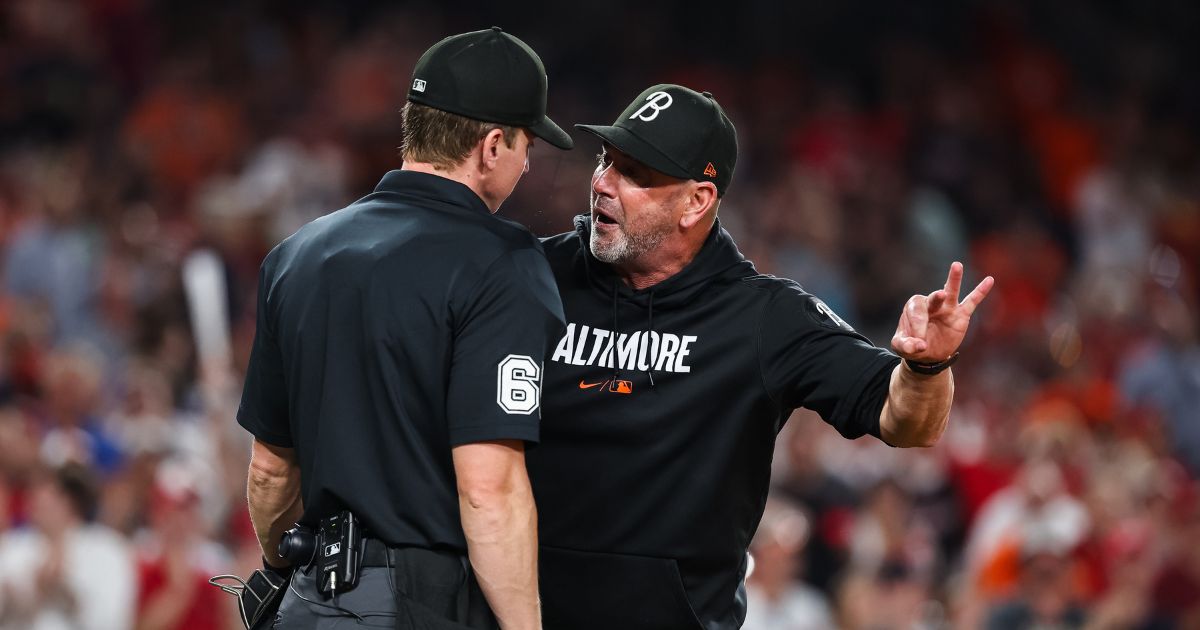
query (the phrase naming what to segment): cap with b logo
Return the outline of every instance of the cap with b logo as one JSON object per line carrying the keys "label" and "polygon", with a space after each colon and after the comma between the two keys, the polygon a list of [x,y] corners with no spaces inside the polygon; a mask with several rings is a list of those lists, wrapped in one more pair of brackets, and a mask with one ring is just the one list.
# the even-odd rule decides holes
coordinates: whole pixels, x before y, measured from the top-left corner
{"label": "cap with b logo", "polygon": [[417,61],[407,97],[409,101],[481,121],[528,128],[533,134],[562,149],[573,148],[573,139],[546,115],[548,79],[542,61],[526,43],[496,27],[452,36],[432,46]]}
{"label": "cap with b logo", "polygon": [[580,129],[595,135],[627,155],[656,170],[678,178],[713,182],[721,196],[725,193],[732,178],[737,156],[736,130],[724,111],[709,92],[700,93],[679,85],[661,84],[646,89],[626,108],[611,126],[574,125]]}

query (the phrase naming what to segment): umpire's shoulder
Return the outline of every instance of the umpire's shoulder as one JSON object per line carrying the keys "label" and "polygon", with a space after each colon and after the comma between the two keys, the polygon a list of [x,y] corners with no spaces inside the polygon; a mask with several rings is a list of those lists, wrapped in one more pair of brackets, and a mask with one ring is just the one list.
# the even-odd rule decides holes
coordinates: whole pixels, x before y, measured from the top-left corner
{"label": "umpire's shoulder", "polygon": [[497,216],[493,215],[485,217],[473,217],[469,220],[456,226],[456,241],[454,245],[458,251],[459,261],[482,270],[491,266],[498,260],[515,256],[531,262],[538,261],[544,266],[544,256],[539,239],[524,226],[514,221]]}
{"label": "umpire's shoulder", "polygon": [[525,226],[515,221],[498,216],[492,215],[483,222],[483,226],[491,235],[495,237],[494,241],[497,246],[509,251],[529,249],[542,250],[538,238]]}

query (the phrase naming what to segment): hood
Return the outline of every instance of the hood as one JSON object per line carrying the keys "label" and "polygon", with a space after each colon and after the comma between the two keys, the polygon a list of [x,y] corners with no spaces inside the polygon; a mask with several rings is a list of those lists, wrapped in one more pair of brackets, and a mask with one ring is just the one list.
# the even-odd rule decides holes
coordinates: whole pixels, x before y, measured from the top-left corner
{"label": "hood", "polygon": [[741,254],[729,233],[722,228],[719,219],[715,223],[700,251],[693,260],[680,271],[666,280],[645,289],[636,290],[623,283],[610,265],[595,258],[590,251],[591,216],[579,215],[574,218],[575,229],[580,240],[587,276],[593,287],[607,294],[615,292],[614,298],[649,308],[668,310],[686,305],[698,296],[704,288],[715,282],[731,282],[757,273],[752,263]]}

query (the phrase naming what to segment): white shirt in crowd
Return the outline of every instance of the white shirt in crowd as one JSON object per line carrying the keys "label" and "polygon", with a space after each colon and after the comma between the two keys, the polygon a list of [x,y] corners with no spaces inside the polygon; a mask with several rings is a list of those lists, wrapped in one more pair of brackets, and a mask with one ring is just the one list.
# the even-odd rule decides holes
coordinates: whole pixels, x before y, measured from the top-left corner
{"label": "white shirt in crowd", "polygon": [[46,607],[27,620],[11,619],[13,600],[29,599],[34,593],[34,583],[48,555],[48,542],[41,533],[30,529],[13,530],[0,538],[0,620],[0,629],[9,630],[124,630],[132,627],[137,584],[136,570],[130,548],[118,534],[103,526],[87,525],[66,534],[63,562],[64,579],[76,602],[74,614],[60,607]]}
{"label": "white shirt in crowd", "polygon": [[789,587],[777,601],[771,601],[764,597],[761,592],[751,586],[747,587],[747,616],[742,630],[829,630],[836,627],[825,597],[821,592],[807,585],[798,584]]}

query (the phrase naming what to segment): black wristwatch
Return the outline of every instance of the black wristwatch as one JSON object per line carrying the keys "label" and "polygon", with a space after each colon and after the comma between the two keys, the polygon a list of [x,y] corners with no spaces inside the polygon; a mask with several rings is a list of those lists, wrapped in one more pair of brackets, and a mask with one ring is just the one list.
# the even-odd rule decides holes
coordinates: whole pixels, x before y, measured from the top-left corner
{"label": "black wristwatch", "polygon": [[959,359],[959,352],[956,352],[945,360],[937,363],[920,363],[907,359],[903,359],[909,369],[918,374],[927,375],[936,375],[952,366]]}

